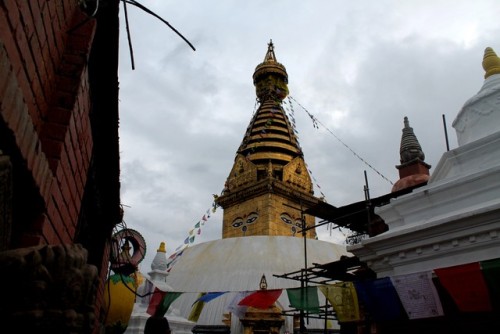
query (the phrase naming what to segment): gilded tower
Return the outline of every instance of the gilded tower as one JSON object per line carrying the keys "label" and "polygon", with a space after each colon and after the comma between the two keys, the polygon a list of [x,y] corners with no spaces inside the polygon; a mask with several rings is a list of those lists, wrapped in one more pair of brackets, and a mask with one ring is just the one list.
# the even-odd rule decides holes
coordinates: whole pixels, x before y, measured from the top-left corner
{"label": "gilded tower", "polygon": [[236,155],[234,164],[228,177],[222,194],[217,199],[217,204],[224,209],[222,238],[265,235],[270,236],[302,236],[303,227],[312,227],[306,231],[307,238],[316,238],[315,221],[314,216],[306,216],[301,213],[320,200],[313,196],[313,185],[304,160],[303,154],[292,126],[282,106],[283,101],[288,94],[288,77],[285,67],[276,60],[273,44],[271,40],[263,62],[256,67],[253,77],[259,107],[252,118]]}

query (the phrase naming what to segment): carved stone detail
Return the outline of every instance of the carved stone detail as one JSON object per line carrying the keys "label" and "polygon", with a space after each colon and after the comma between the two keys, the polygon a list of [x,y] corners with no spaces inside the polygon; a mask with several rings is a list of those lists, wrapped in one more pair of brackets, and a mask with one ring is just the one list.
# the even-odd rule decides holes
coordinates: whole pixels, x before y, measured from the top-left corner
{"label": "carved stone detail", "polygon": [[283,172],[283,180],[288,184],[293,187],[307,192],[312,195],[313,189],[311,178],[306,169],[304,172],[305,166],[304,162],[301,157],[297,157],[284,167]]}
{"label": "carved stone detail", "polygon": [[231,191],[251,183],[257,181],[257,170],[256,166],[241,155],[238,155],[236,159],[230,174],[227,184],[227,190]]}
{"label": "carved stone detail", "polygon": [[17,332],[24,333],[92,333],[95,321],[95,300],[99,279],[96,266],[87,264],[87,251],[80,245],[46,245],[0,252],[0,263],[3,273],[0,277],[0,284],[4,290],[3,296],[0,300],[0,320],[5,328],[15,328]]}
{"label": "carved stone detail", "polygon": [[244,334],[262,333],[279,334],[280,330],[284,323],[284,318],[282,315],[282,311],[275,303],[272,306],[266,309],[260,309],[249,307],[244,317],[239,321],[243,324],[244,330]]}

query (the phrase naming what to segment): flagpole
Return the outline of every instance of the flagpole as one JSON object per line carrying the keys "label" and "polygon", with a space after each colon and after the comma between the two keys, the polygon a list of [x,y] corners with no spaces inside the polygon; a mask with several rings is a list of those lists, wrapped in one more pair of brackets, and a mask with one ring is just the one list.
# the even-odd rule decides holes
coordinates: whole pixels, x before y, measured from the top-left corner
{"label": "flagpole", "polygon": [[[303,211],[302,202],[300,200],[301,208],[302,233],[304,244],[304,267],[301,271],[301,287],[302,301],[304,301],[304,298],[305,288],[307,285],[305,272],[307,269],[307,239],[306,235],[307,233],[306,228],[306,224],[304,215]],[[304,310],[300,309],[300,331],[301,333],[305,333],[305,327]]]}

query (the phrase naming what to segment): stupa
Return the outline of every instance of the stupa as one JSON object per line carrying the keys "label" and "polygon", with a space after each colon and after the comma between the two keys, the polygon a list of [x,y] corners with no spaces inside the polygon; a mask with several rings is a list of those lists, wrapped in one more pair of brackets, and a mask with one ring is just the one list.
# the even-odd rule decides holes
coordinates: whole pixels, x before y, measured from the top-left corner
{"label": "stupa", "polygon": [[[246,333],[292,333],[298,324],[295,318],[281,315],[282,310],[290,309],[287,295],[284,291],[272,307],[265,309],[249,308],[242,312],[226,308],[240,292],[260,290],[264,279],[266,290],[300,288],[300,281],[281,278],[274,276],[297,271],[317,263],[326,263],[338,260],[342,256],[351,256],[345,246],[325,241],[317,240],[314,216],[303,214],[306,209],[323,200],[314,196],[312,183],[297,136],[282,104],[288,93],[288,75],[285,67],[277,61],[273,44],[271,40],[263,62],[256,67],[253,77],[259,107],[253,115],[237,153],[222,194],[216,198],[216,204],[223,208],[222,239],[206,242],[186,248],[173,266],[160,277],[152,274],[149,281],[155,286],[160,279],[168,291],[183,292],[171,305],[171,310],[167,314],[173,333],[182,333],[185,329],[175,329],[173,317],[188,319],[193,309],[193,304],[202,293],[213,292],[225,292],[222,296],[207,302],[192,324],[192,332],[205,333],[217,332]],[[310,318],[305,323],[306,328],[322,330],[325,326],[325,320]],[[141,328],[135,321],[144,322],[134,312],[131,322],[134,328]],[[136,333],[131,329],[126,333]]]}

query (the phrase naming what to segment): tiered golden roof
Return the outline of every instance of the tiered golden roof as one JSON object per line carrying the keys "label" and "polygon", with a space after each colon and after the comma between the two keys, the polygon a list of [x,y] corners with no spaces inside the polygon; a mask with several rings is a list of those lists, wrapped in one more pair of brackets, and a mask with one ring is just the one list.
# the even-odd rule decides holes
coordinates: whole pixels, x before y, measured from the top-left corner
{"label": "tiered golden roof", "polygon": [[[293,126],[283,107],[283,101],[288,94],[288,75],[284,66],[277,61],[272,40],[263,61],[256,67],[253,77],[257,98],[260,105],[252,118],[236,155],[233,167],[228,177],[222,194],[216,201],[224,210],[223,238],[258,235],[293,235],[302,228],[302,219],[300,210],[316,203],[320,200],[313,196],[313,185]],[[306,217],[306,226],[313,226],[314,217]],[[313,229],[306,233],[311,238],[317,236]],[[297,209],[290,209],[291,205]]]}

